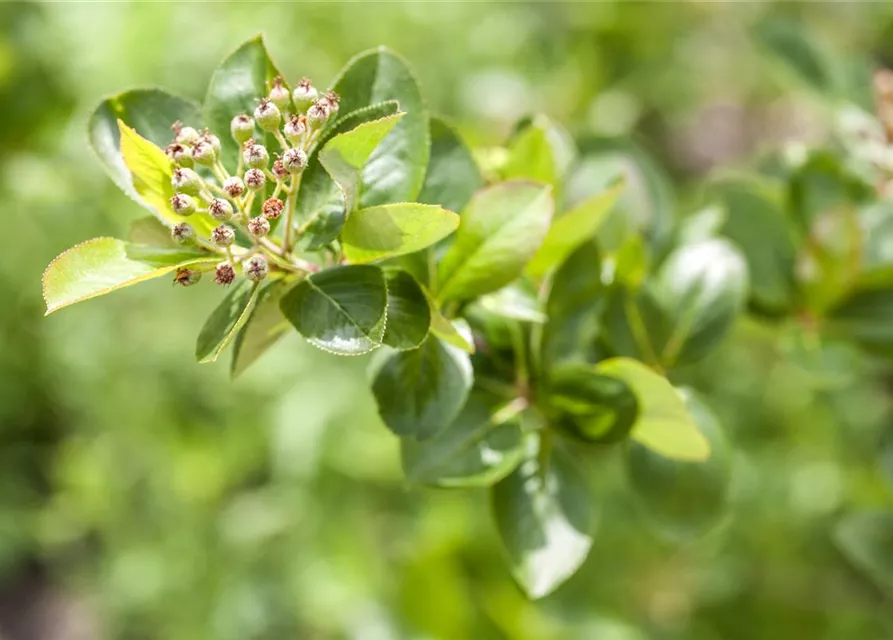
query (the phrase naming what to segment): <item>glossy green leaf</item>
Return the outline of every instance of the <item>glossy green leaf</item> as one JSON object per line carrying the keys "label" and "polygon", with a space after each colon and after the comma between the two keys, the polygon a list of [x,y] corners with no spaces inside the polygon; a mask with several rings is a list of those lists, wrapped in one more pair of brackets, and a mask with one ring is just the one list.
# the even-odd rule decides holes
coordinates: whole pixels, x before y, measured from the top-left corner
{"label": "glossy green leaf", "polygon": [[398,113],[391,116],[362,124],[351,130],[335,136],[328,141],[319,153],[319,161],[342,191],[345,202],[345,210],[349,213],[356,209],[361,193],[361,172],[375,150],[398,123],[405,113]]}
{"label": "glossy green leaf", "polygon": [[596,518],[594,502],[585,478],[576,467],[575,462],[560,448],[555,447],[547,458],[540,455],[537,437],[530,439],[526,459],[510,474],[491,489],[492,507],[497,528],[508,558],[513,576],[528,596],[535,599],[549,594],[574,574],[583,563],[592,545]]}
{"label": "glossy green leaf", "polygon": [[750,280],[750,300],[759,309],[772,314],[783,313],[791,309],[795,301],[795,264],[798,250],[795,235],[780,203],[781,194],[770,184],[749,180],[730,178],[715,182],[710,191],[726,207],[727,217],[721,233],[731,240],[743,253],[747,263]]}
{"label": "glossy green leaf", "polygon": [[601,272],[602,266],[599,249],[595,242],[589,241],[572,253],[554,273],[546,304],[546,313],[548,320],[543,330],[542,341],[542,357],[547,367],[562,361],[576,361],[591,362],[597,360],[594,351],[596,340],[601,330],[599,318],[606,301],[606,288],[602,281]]}
{"label": "glossy green leaf", "polygon": [[[235,171],[240,146],[229,133],[232,118],[239,114],[253,114],[259,100],[267,95],[270,83],[277,76],[281,75],[269,56],[261,36],[257,36],[243,44],[223,60],[211,77],[203,107],[205,122],[210,129],[218,134],[221,141],[221,158],[231,171]],[[273,136],[258,129],[256,136],[271,151],[280,147]]]}
{"label": "glossy green leaf", "polygon": [[517,133],[509,146],[508,157],[501,171],[504,180],[519,179],[527,179],[551,185],[555,188],[558,175],[558,170],[546,129],[535,119],[527,126]]}
{"label": "glossy green leaf", "polygon": [[541,278],[550,270],[557,267],[576,249],[595,235],[603,221],[612,208],[625,187],[625,182],[621,182],[588,199],[570,211],[558,216],[553,222],[542,244],[526,268],[526,273],[535,278]]}
{"label": "glossy green leaf", "polygon": [[388,294],[386,330],[383,339],[384,344],[399,350],[414,349],[420,346],[428,335],[431,322],[431,312],[428,301],[422,288],[410,274],[401,270],[385,271]]}
{"label": "glossy green leaf", "polygon": [[380,47],[360,54],[349,61],[334,83],[334,89],[341,97],[341,110],[346,113],[387,100],[396,100],[406,115],[375,150],[363,168],[359,205],[363,207],[389,203],[414,201],[422,188],[428,162],[430,149],[428,117],[418,84],[406,62],[388,48]]}
{"label": "glossy green leaf", "polygon": [[372,385],[372,390],[377,402],[379,414],[388,428],[398,436],[424,440],[433,437],[451,423],[464,405],[473,381],[473,372],[468,354],[430,335],[418,349],[399,352],[390,357],[378,371]]}
{"label": "glossy green leaf", "polygon": [[434,117],[430,118],[430,133],[431,143],[430,158],[423,186],[417,200],[422,203],[437,204],[451,211],[461,211],[466,205],[476,191],[484,186],[484,181],[479,169],[470,151],[452,127],[439,118]]}
{"label": "glossy green leaf", "polygon": [[713,238],[719,234],[727,219],[727,213],[722,206],[708,206],[685,217],[680,223],[678,234],[678,241],[680,245],[696,243]]}
{"label": "glossy green leaf", "polygon": [[459,216],[438,206],[413,203],[400,203],[372,207],[358,210],[349,215],[341,234],[345,255],[353,263],[367,262],[412,253],[430,246],[452,233],[459,225]]}
{"label": "glossy green leaf", "polygon": [[596,372],[614,377],[626,383],[637,397],[639,409],[638,418],[631,432],[632,439],[666,458],[685,461],[704,461],[710,456],[710,443],[700,430],[689,412],[681,395],[666,379],[639,362],[626,358],[615,358],[603,361],[596,366]]}
{"label": "glossy green leaf", "polygon": [[638,400],[628,385],[618,378],[598,373],[594,366],[580,363],[560,366],[551,373],[548,388],[548,404],[554,412],[553,423],[564,432],[582,441],[610,443],[621,441],[627,437],[638,417]]}
{"label": "glossy green leaf", "polygon": [[666,368],[680,362],[691,362],[701,358],[714,349],[726,335],[746,302],[748,280],[745,260],[738,250],[726,241],[718,238],[684,246],[670,254],[649,286],[671,329],[666,342],[660,350],[660,359]]}
{"label": "glossy green leaf", "polygon": [[893,597],[893,511],[868,511],[848,515],[836,525],[834,532],[834,540],[849,561],[882,589]]}
{"label": "glossy green leaf", "polygon": [[118,121],[122,121],[150,143],[162,149],[173,140],[174,135],[171,127],[174,122],[180,121],[197,127],[201,126],[200,106],[189,100],[169,94],[160,89],[144,89],[125,92],[104,100],[89,117],[88,132],[91,145],[111,178],[129,196],[150,210],[155,212],[155,206],[143,200],[134,188],[130,172],[121,154],[121,136]]}
{"label": "glossy green leaf", "polygon": [[460,413],[447,428],[433,438],[421,442],[407,438],[401,439],[401,458],[404,471],[410,482],[428,484],[445,487],[473,487],[488,486],[502,479],[520,463],[525,449],[520,423],[520,413],[527,402],[516,400],[502,406],[485,394],[473,392]]}
{"label": "glossy green leaf", "polygon": [[312,274],[299,283],[283,296],[280,307],[284,315],[309,342],[321,349],[340,355],[361,355],[381,346],[385,330],[387,299],[387,288],[383,272],[380,268],[369,265],[351,265],[331,268]]}
{"label": "glossy green leaf", "polygon": [[854,289],[827,312],[824,324],[826,330],[846,339],[852,340],[873,353],[889,355],[893,354],[893,288],[886,284],[880,286],[866,287],[858,287]]}
{"label": "glossy green leaf", "polygon": [[638,443],[632,441],[628,449],[626,462],[631,485],[642,505],[646,515],[666,537],[677,540],[687,540],[701,535],[717,524],[724,513],[731,472],[731,451],[717,417],[708,407],[690,394],[685,394],[686,405],[698,429],[710,444],[710,456],[703,461],[687,462],[669,459]]}
{"label": "glossy green leaf", "polygon": [[476,303],[489,312],[508,319],[541,324],[546,322],[546,316],[536,290],[526,283],[520,282],[502,288],[495,292],[481,297]]}
{"label": "glossy green leaf", "polygon": [[162,267],[127,257],[128,243],[114,238],[102,237],[81,243],[59,255],[47,268],[43,276],[43,294],[47,307],[47,314],[74,303],[102,295],[121,288],[174,272],[177,268],[205,263],[214,263],[216,259],[193,257],[179,264],[172,264]]}
{"label": "glossy green leaf", "polygon": [[460,319],[451,321],[444,316],[437,307],[435,302],[427,293],[431,315],[431,324],[430,331],[444,342],[470,354],[475,352],[474,344],[471,336],[471,332],[464,320]]}
{"label": "glossy green leaf", "polygon": [[[185,219],[170,208],[169,200],[175,194],[171,185],[172,164],[161,149],[142,137],[120,120],[118,122],[121,147],[120,152],[124,163],[131,175],[132,187],[142,202],[146,203],[162,221],[168,224],[177,224]],[[189,217],[189,222],[199,234],[208,234],[216,224],[208,215],[194,214]]]}
{"label": "glossy green leaf", "polygon": [[235,339],[231,364],[231,376],[234,378],[239,375],[253,363],[285,334],[292,329],[292,325],[285,318],[280,307],[281,299],[288,290],[288,284],[280,279],[267,284],[261,288],[257,301],[249,317]]}
{"label": "glossy green leaf", "polygon": [[196,357],[199,363],[205,363],[214,362],[220,354],[232,341],[247,321],[255,307],[260,289],[258,285],[246,279],[240,279],[231,289],[219,306],[214,310],[205,323],[198,337],[196,347]]}
{"label": "glossy green leaf", "polygon": [[530,182],[514,181],[498,184],[478,192],[461,214],[462,221],[453,243],[440,263],[438,273],[439,299],[469,299],[502,288],[521,274],[526,264],[540,246],[547,232],[553,211],[551,188]]}

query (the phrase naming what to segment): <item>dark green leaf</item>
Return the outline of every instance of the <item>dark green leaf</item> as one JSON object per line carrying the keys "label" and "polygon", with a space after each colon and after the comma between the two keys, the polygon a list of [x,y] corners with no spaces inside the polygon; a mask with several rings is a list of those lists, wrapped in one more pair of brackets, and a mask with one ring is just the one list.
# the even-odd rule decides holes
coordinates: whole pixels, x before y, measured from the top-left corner
{"label": "dark green leaf", "polygon": [[883,590],[893,597],[893,511],[869,511],[849,515],[839,522],[834,531],[834,539],[838,546],[851,563],[877,584]]}
{"label": "dark green leaf", "polygon": [[401,270],[385,271],[388,292],[387,315],[387,323],[383,343],[397,349],[415,349],[424,341],[428,334],[431,321],[431,312],[424,292],[416,280],[406,272]]}
{"label": "dark green leaf", "polygon": [[431,117],[430,122],[431,150],[429,162],[423,186],[418,198],[419,202],[440,205],[451,211],[461,211],[466,205],[476,191],[484,186],[484,181],[471,153],[459,136],[449,125],[439,118]]}
{"label": "dark green leaf", "polygon": [[230,291],[221,303],[208,318],[199,335],[196,346],[196,357],[199,363],[214,362],[220,354],[232,341],[247,321],[255,306],[260,289],[258,285],[246,279],[241,279],[233,285]]}
{"label": "dark green leaf", "polygon": [[433,437],[451,423],[464,405],[473,380],[473,374],[468,354],[430,335],[421,346],[415,350],[398,352],[389,358],[377,373],[373,382],[372,390],[377,402],[380,416],[389,429],[399,436],[423,440]]}
{"label": "dark green leaf", "polygon": [[453,422],[434,438],[421,442],[406,438],[401,441],[401,458],[404,471],[409,481],[446,487],[469,487],[488,486],[501,479],[513,470],[521,460],[524,452],[524,443],[520,426],[520,413],[527,402],[516,400],[500,407],[494,399],[482,393],[473,392],[462,410]]}
{"label": "dark green leaf", "polygon": [[549,594],[574,574],[583,563],[592,545],[596,516],[592,497],[588,489],[587,482],[568,455],[558,448],[553,449],[550,456],[544,457],[539,450],[538,438],[532,437],[525,460],[508,476],[491,489],[492,506],[497,528],[507,554],[514,577],[528,596],[535,599]]}
{"label": "dark green leaf", "polygon": [[233,357],[231,363],[231,375],[234,379],[246,369],[293,327],[283,316],[280,306],[281,299],[288,289],[287,283],[278,279],[261,288],[255,307],[245,324],[239,332],[235,340]]}
{"label": "dark green leaf", "polygon": [[341,97],[341,110],[348,112],[388,100],[396,100],[406,115],[377,148],[363,168],[360,206],[365,207],[389,203],[414,201],[422,187],[429,158],[428,115],[417,83],[407,63],[393,52],[382,47],[355,56],[340,73],[334,84],[334,89]]}
{"label": "dark green leaf", "polygon": [[145,89],[125,92],[104,100],[89,117],[88,130],[90,142],[108,174],[120,188],[132,198],[152,211],[154,206],[142,200],[133,186],[130,173],[121,155],[121,136],[117,122],[119,119],[157,147],[164,149],[173,139],[172,124],[178,120],[196,127],[201,127],[200,105],[186,99],[171,95],[159,89]]}
{"label": "dark green leaf", "polygon": [[553,210],[550,188],[527,182],[505,182],[478,192],[461,214],[462,222],[453,243],[438,266],[439,299],[468,299],[499,289],[518,277],[545,237]]}
{"label": "dark green leaf", "polygon": [[638,405],[635,393],[620,379],[598,373],[593,366],[584,364],[563,365],[551,373],[548,389],[548,403],[555,413],[553,420],[556,426],[566,433],[584,441],[612,443],[625,439],[638,418]]}
{"label": "dark green leaf", "polygon": [[341,355],[361,355],[381,346],[385,328],[387,299],[387,290],[384,275],[380,268],[369,265],[351,265],[331,268],[311,275],[291,289],[282,299],[280,305],[283,314],[310,343],[324,350]]}
{"label": "dark green leaf", "polygon": [[885,284],[878,287],[860,287],[853,290],[826,313],[825,329],[847,339],[852,340],[873,353],[889,355],[893,354],[893,288]]}
{"label": "dark green leaf", "polygon": [[685,462],[669,459],[635,442],[630,442],[627,458],[628,473],[632,487],[640,500],[649,519],[657,525],[662,533],[675,540],[685,540],[699,536],[716,524],[724,513],[730,477],[731,456],[729,446],[717,418],[709,408],[690,394],[685,395],[686,404],[697,428],[710,443],[710,455],[705,461]]}
{"label": "dark green leaf", "polygon": [[775,62],[781,65],[792,78],[823,96],[831,97],[838,91],[839,84],[833,64],[818,42],[813,39],[809,29],[800,22],[772,17],[759,22],[752,30],[753,38]]}
{"label": "dark green leaf", "polygon": [[[235,170],[240,145],[230,135],[230,124],[233,117],[240,114],[252,115],[260,98],[267,96],[269,83],[277,76],[281,75],[269,56],[261,36],[257,36],[243,44],[224,60],[212,75],[203,106],[204,119],[207,126],[219,136],[221,141],[221,158],[231,171]],[[280,147],[271,134],[264,134],[261,140],[271,151]],[[258,140],[263,133],[258,129]]]}

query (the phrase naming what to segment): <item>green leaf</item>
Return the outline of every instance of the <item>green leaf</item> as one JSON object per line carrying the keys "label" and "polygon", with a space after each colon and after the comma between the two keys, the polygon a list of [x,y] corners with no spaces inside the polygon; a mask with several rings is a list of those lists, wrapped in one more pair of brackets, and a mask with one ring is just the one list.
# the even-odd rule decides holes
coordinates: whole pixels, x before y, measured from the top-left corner
{"label": "green leaf", "polygon": [[428,301],[422,288],[410,274],[401,270],[385,271],[388,294],[387,313],[387,323],[383,343],[396,349],[414,349],[420,346],[428,335],[431,319],[431,313]]}
{"label": "green leaf", "polygon": [[156,267],[175,266],[187,261],[197,259],[210,259],[209,253],[196,247],[166,246],[161,247],[150,245],[128,243],[126,247],[126,255],[129,260],[139,261]]}
{"label": "green leaf", "polygon": [[403,469],[409,481],[451,488],[488,486],[502,479],[520,463],[524,453],[524,441],[520,425],[520,413],[526,405],[525,401],[515,400],[500,407],[494,399],[482,393],[473,392],[457,417],[446,429],[433,438],[420,442],[407,438],[401,439],[401,456]]}
{"label": "green leaf", "polygon": [[[437,307],[430,295],[426,292],[428,298],[431,315],[431,321],[430,332],[446,343],[458,348],[467,353],[472,354],[475,350],[470,329],[462,319],[458,319],[452,322],[443,315]],[[458,323],[462,330],[456,327]]]}
{"label": "green leaf", "polygon": [[888,356],[893,354],[893,288],[885,284],[880,286],[856,287],[827,312],[823,327],[827,331],[856,342],[865,349],[871,352]]}
{"label": "green leaf", "polygon": [[554,424],[565,433],[583,441],[610,443],[621,441],[627,437],[638,417],[638,403],[635,395],[628,385],[618,378],[598,373],[594,366],[580,363],[566,365],[556,368],[550,375],[547,400],[554,413]]}
{"label": "green leaf", "polygon": [[412,253],[430,246],[453,232],[459,225],[459,216],[438,206],[413,203],[402,203],[376,206],[355,211],[349,215],[341,234],[345,255],[352,263],[367,262]]}
{"label": "green leaf", "polygon": [[131,223],[128,241],[134,244],[149,245],[159,247],[176,247],[180,246],[173,239],[169,228],[155,217],[148,216],[135,220]]}
{"label": "green leaf", "polygon": [[867,511],[848,515],[836,525],[834,532],[834,541],[851,563],[878,585],[883,590],[893,597],[893,511]]}
{"label": "green leaf", "polygon": [[554,448],[546,459],[540,453],[536,437],[529,439],[530,444],[526,459],[508,476],[493,487],[491,494],[492,506],[497,529],[507,554],[513,576],[528,596],[535,599],[549,594],[574,574],[584,562],[592,545],[596,514],[586,480],[575,466],[575,462],[559,448]]}
{"label": "green leaf", "polygon": [[405,114],[398,113],[391,116],[362,124],[351,130],[333,137],[325,145],[319,154],[319,161],[342,191],[345,203],[345,209],[349,214],[355,210],[359,201],[363,184],[361,180],[361,171],[376,149]]}
{"label": "green leaf", "polygon": [[548,321],[543,329],[542,350],[544,364],[547,369],[560,361],[576,361],[591,362],[598,359],[593,350],[600,331],[600,316],[606,300],[606,288],[602,281],[600,252],[594,240],[582,245],[565,260],[552,277],[546,307]]}
{"label": "green leaf", "polygon": [[155,212],[155,206],[143,200],[134,188],[130,172],[121,154],[121,136],[118,121],[122,121],[156,147],[165,148],[173,139],[172,124],[178,120],[196,127],[201,126],[200,106],[192,101],[172,95],[158,89],[143,89],[125,92],[109,98],[100,103],[91,115],[88,124],[88,132],[90,143],[110,177],[130,197],[151,211]]}
{"label": "green leaf", "polygon": [[341,97],[341,110],[348,112],[388,100],[396,100],[406,115],[375,150],[363,168],[359,204],[363,207],[389,203],[414,201],[422,188],[429,157],[428,117],[417,81],[407,63],[393,52],[382,47],[359,54],[349,61],[334,83],[334,89]]}
{"label": "green leaf", "polygon": [[292,288],[282,299],[280,305],[283,314],[310,343],[319,348],[340,355],[361,355],[381,346],[385,330],[387,299],[387,288],[383,272],[380,268],[369,265],[352,265],[331,268],[312,274]]}
{"label": "green leaf", "polygon": [[547,318],[538,297],[538,293],[528,284],[521,282],[504,287],[491,294],[487,294],[475,302],[490,313],[509,319],[540,324],[546,322]]}
{"label": "green leaf", "polygon": [[284,317],[280,307],[281,299],[288,290],[288,283],[282,280],[275,280],[262,287],[253,310],[235,339],[231,364],[231,377],[235,378],[243,372],[293,327]]}
{"label": "green leaf", "polygon": [[710,443],[698,428],[679,393],[666,379],[639,362],[626,358],[613,358],[601,362],[596,367],[597,372],[614,377],[625,382],[637,397],[639,409],[638,418],[631,432],[631,437],[646,447],[667,458],[686,461],[704,461],[710,456]]}
{"label": "green leaf", "polygon": [[[204,115],[207,126],[219,136],[221,141],[221,159],[234,172],[238,160],[239,146],[229,133],[232,118],[239,114],[252,115],[260,98],[267,96],[269,83],[277,76],[281,75],[269,56],[261,36],[256,36],[245,43],[224,59],[212,75],[204,101]],[[273,136],[258,129],[256,137],[270,150],[280,148]]]}
{"label": "green leaf", "polygon": [[469,299],[502,288],[520,275],[528,261],[538,249],[547,232],[553,209],[550,187],[528,182],[515,181],[498,184],[477,192],[460,216],[462,220],[454,241],[438,266],[439,299]]}
{"label": "green leaf", "polygon": [[793,231],[785,216],[781,203],[781,195],[772,184],[748,179],[727,178],[716,182],[710,190],[714,198],[724,203],[727,213],[727,218],[721,233],[731,240],[744,254],[750,278],[750,299],[755,306],[766,313],[775,314],[788,312],[794,306],[796,293],[795,276],[795,267],[798,249]]}
{"label": "green leaf", "polygon": [[701,535],[718,523],[725,509],[731,470],[731,451],[717,418],[709,408],[690,394],[685,395],[686,404],[697,428],[710,444],[710,454],[707,459],[697,462],[686,462],[669,459],[635,442],[630,443],[626,461],[630,482],[648,517],[667,537],[676,540],[687,540]]}
{"label": "green leaf", "polygon": [[719,234],[727,219],[727,213],[723,207],[714,205],[705,207],[685,217],[680,223],[677,236],[679,245],[696,243],[713,238]]}
{"label": "green leaf", "polygon": [[464,405],[473,380],[473,372],[468,354],[457,348],[442,342],[430,335],[418,349],[399,352],[390,357],[377,373],[372,385],[372,390],[377,402],[379,414],[388,428],[400,437],[410,437],[420,440],[431,438],[450,424]]}
{"label": "green leaf", "polygon": [[772,17],[762,20],[751,31],[754,38],[766,53],[786,71],[787,75],[824,97],[833,97],[837,92],[840,85],[836,76],[836,71],[831,60],[816,40],[811,37],[810,31],[805,25],[791,20]]}
{"label": "green leaf", "polygon": [[546,129],[535,118],[534,121],[515,135],[509,147],[508,158],[501,171],[502,176],[505,180],[518,179],[527,179],[551,185],[555,188],[558,174],[556,163]]}
{"label": "green leaf", "polygon": [[660,360],[668,368],[679,362],[691,362],[701,358],[714,349],[726,335],[745,305],[748,281],[746,261],[737,249],[721,238],[684,246],[671,253],[649,286],[671,329],[666,343],[662,346]]}
{"label": "green leaf", "polygon": [[215,258],[192,258],[180,263],[161,267],[128,257],[128,243],[117,239],[102,237],[81,243],[59,255],[47,268],[43,276],[43,294],[47,307],[47,314],[69,305],[107,293],[124,287],[168,274],[181,267],[217,262]]}
{"label": "green leaf", "polygon": [[[170,224],[177,224],[185,219],[170,208],[169,200],[175,194],[171,185],[172,166],[170,161],[161,149],[139,135],[119,119],[118,123],[121,147],[120,152],[124,163],[131,175],[132,187],[142,202],[148,205],[163,222]],[[199,235],[207,235],[216,224],[209,216],[195,214],[189,217],[189,222]]]}
{"label": "green leaf", "polygon": [[260,288],[257,284],[243,278],[236,283],[218,307],[214,310],[205,323],[197,339],[196,352],[196,357],[199,363],[205,363],[214,362],[220,354],[232,341],[248,320],[256,304]]}
{"label": "green leaf", "polygon": [[526,268],[527,274],[535,278],[541,278],[550,270],[557,267],[576,249],[594,236],[625,187],[625,180],[588,199],[570,211],[561,215],[554,220],[542,244]]}
{"label": "green leaf", "polygon": [[[320,162],[318,156],[319,152],[332,137],[349,131],[362,124],[375,121],[395,115],[399,110],[397,101],[388,101],[359,109],[345,115],[324,130],[319,141],[308,158],[308,164],[302,175],[296,211],[301,220],[326,208],[333,210],[325,215],[338,218],[334,234],[326,240],[317,240],[319,247],[329,243],[337,237],[345,217],[343,195]],[[338,206],[332,209],[332,203]]]}
{"label": "green leaf", "polygon": [[451,211],[461,211],[466,205],[476,191],[484,186],[484,180],[471,153],[454,129],[441,119],[432,116],[430,120],[430,133],[431,143],[430,158],[423,186],[417,200],[423,203],[440,205]]}

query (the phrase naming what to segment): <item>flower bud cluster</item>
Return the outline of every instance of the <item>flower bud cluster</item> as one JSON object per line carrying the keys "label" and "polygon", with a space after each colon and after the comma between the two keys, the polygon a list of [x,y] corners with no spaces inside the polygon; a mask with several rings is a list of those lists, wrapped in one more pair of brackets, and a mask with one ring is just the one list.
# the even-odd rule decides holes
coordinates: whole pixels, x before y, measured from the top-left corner
{"label": "flower bud cluster", "polygon": [[[263,251],[277,258],[277,269],[282,267],[280,256],[287,256],[292,244],[286,232],[280,246],[275,238],[266,238],[271,232],[271,223],[293,209],[300,175],[308,165],[308,154],[318,139],[322,130],[338,113],[340,97],[332,91],[321,94],[306,77],[291,90],[278,76],[268,86],[268,94],[260,98],[253,112],[235,115],[230,122],[229,134],[240,148],[236,173],[230,174],[221,159],[221,139],[208,129],[198,129],[178,121],[171,126],[175,136],[164,152],[172,164],[171,184],[174,194],[169,201],[170,210],[180,216],[207,215],[217,223],[208,237],[199,237],[194,226],[186,222],[174,224],[170,229],[171,237],[178,244],[198,246],[225,256],[226,260],[214,267],[214,282],[224,285],[232,283],[239,265],[244,276],[254,281],[263,280],[271,270]],[[185,287],[199,282],[202,271],[197,268],[181,268],[176,271],[174,280]],[[238,230],[253,243],[251,253],[234,246]],[[263,142],[270,144],[275,138],[282,152],[272,153]],[[286,215],[286,226],[294,222]]]}

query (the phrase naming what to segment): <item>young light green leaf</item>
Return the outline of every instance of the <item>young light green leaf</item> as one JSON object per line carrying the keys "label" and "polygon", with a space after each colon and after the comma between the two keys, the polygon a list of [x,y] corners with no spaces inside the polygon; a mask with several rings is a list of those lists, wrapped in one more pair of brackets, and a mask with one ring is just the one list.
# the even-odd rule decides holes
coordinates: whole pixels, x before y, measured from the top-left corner
{"label": "young light green leaf", "polygon": [[334,90],[341,98],[341,110],[345,113],[388,100],[396,100],[406,115],[371,155],[362,170],[359,206],[366,207],[388,203],[414,201],[422,186],[429,157],[428,117],[418,84],[406,62],[388,48],[380,47],[360,54],[349,61],[334,83]]}
{"label": "young light green leaf", "polygon": [[585,478],[576,467],[575,462],[560,448],[554,448],[546,461],[539,454],[538,438],[531,437],[526,457],[512,473],[494,486],[491,491],[492,507],[497,528],[507,554],[514,577],[528,596],[535,599],[548,595],[575,573],[583,563],[592,545],[596,516],[592,498]]}
{"label": "young light green leaf", "polygon": [[334,181],[342,190],[348,215],[356,209],[361,193],[361,171],[376,149],[395,126],[406,113],[398,113],[391,116],[370,122],[363,123],[354,129],[333,137],[325,145],[319,154],[319,160]]}
{"label": "young light green leaf", "polygon": [[280,308],[281,297],[288,291],[288,283],[280,279],[269,283],[262,287],[253,310],[244,325],[238,333],[234,342],[230,372],[233,379],[241,374],[293,327],[285,318]]}
{"label": "young light green leaf", "polygon": [[129,258],[127,254],[128,244],[118,239],[102,237],[79,244],[59,255],[47,268],[43,276],[43,294],[47,307],[47,314],[74,303],[108,293],[117,289],[168,274],[181,267],[216,262],[214,258],[191,258],[181,263],[160,267],[142,261]]}
{"label": "young light green leaf", "polygon": [[110,177],[130,197],[151,211],[155,206],[144,201],[133,187],[130,171],[121,156],[121,137],[118,121],[122,121],[156,147],[164,148],[174,137],[170,126],[177,120],[197,127],[201,125],[200,106],[193,102],[158,89],[143,89],[125,92],[109,98],[101,102],[89,118],[88,131],[90,143]]}
{"label": "young light green leaf", "polygon": [[520,424],[520,414],[526,406],[526,401],[517,399],[501,406],[486,394],[473,392],[457,417],[447,428],[432,439],[421,442],[408,438],[401,439],[401,457],[403,469],[409,481],[451,488],[488,486],[502,479],[520,463],[525,449]]}
{"label": "young light green leaf", "polygon": [[636,442],[630,442],[626,461],[630,482],[644,509],[646,516],[670,539],[682,541],[698,537],[717,524],[724,512],[731,472],[731,452],[718,419],[708,407],[689,393],[685,397],[686,404],[697,428],[710,444],[710,456],[704,461],[682,461],[669,459]]}
{"label": "young light green leaf", "polygon": [[698,428],[679,393],[666,379],[639,362],[628,358],[614,358],[600,362],[596,367],[597,372],[624,381],[637,397],[639,409],[638,417],[631,431],[631,437],[646,447],[669,459],[687,461],[704,461],[710,456],[710,443]]}
{"label": "young light green leaf", "polygon": [[621,181],[601,193],[589,198],[569,212],[563,214],[554,220],[542,244],[526,267],[526,273],[535,278],[541,278],[551,269],[557,267],[576,249],[596,234],[602,222],[610,211],[625,187],[625,181]]}
{"label": "young light green leaf", "polygon": [[618,378],[598,373],[594,366],[580,362],[557,367],[550,375],[547,400],[554,413],[554,423],[562,431],[578,439],[588,442],[614,443],[625,439],[636,422],[639,414],[638,402],[635,395],[628,385]]}
{"label": "young light green leaf", "polygon": [[419,202],[440,205],[451,211],[461,211],[466,205],[476,191],[484,186],[484,180],[470,151],[453,128],[441,119],[432,116],[430,123],[431,146],[430,159],[422,188],[418,198]]}
{"label": "young light green leaf", "polygon": [[420,440],[431,438],[449,425],[464,405],[473,380],[473,372],[468,354],[430,335],[421,346],[415,350],[398,352],[388,359],[377,373],[372,385],[372,390],[377,402],[379,414],[388,428],[400,437],[410,437]]}
{"label": "young light green leaf", "polygon": [[[121,147],[120,152],[124,163],[131,175],[132,187],[142,202],[148,204],[163,223],[176,224],[184,220],[170,208],[169,200],[175,194],[171,185],[172,164],[161,149],[139,135],[119,119],[118,123]],[[208,234],[215,225],[209,216],[193,215],[189,219],[198,234]]]}
{"label": "young light green leaf", "polygon": [[834,531],[834,538],[837,545],[848,559],[855,566],[885,591],[893,597],[893,532],[893,511],[867,511],[848,515],[838,523]]}
{"label": "young light green leaf", "polygon": [[126,255],[129,260],[139,261],[149,265],[158,267],[173,266],[195,259],[210,258],[209,253],[197,247],[171,246],[158,246],[132,243],[127,243],[126,250]]}
{"label": "young light green leaf", "polygon": [[547,319],[536,291],[528,283],[520,282],[516,284],[511,284],[495,292],[481,297],[476,303],[489,312],[509,319],[540,324],[544,323]]}
{"label": "young light green leaf", "polygon": [[[212,75],[204,101],[204,110],[205,122],[211,130],[216,132],[221,141],[221,159],[234,171],[240,147],[229,133],[231,119],[238,114],[252,115],[260,98],[267,96],[269,83],[277,76],[281,75],[269,56],[262,37],[259,35],[241,45],[222,62]],[[271,150],[279,147],[272,134],[264,134],[261,141]]]}
{"label": "young light green leaf", "polygon": [[[437,307],[435,301],[425,292],[428,298],[431,315],[431,321],[430,332],[444,342],[470,354],[474,353],[475,349],[470,330],[464,320],[458,319],[452,322],[443,315]],[[456,328],[458,323],[461,328]]]}
{"label": "young light green leaf", "polygon": [[453,243],[439,265],[438,280],[440,284],[439,299],[469,299],[500,289],[522,273],[525,265],[539,247],[546,234],[553,211],[551,188],[530,182],[514,181],[498,184],[480,191],[475,195],[461,214],[462,222]]}
{"label": "young light green leaf", "polygon": [[455,231],[459,224],[459,216],[438,206],[413,203],[400,203],[371,207],[355,211],[349,215],[341,234],[345,256],[353,263],[367,262],[412,253],[430,246]]}
{"label": "young light green leaf", "polygon": [[381,346],[385,328],[387,300],[387,288],[383,272],[380,268],[369,265],[352,265],[331,268],[312,274],[299,283],[283,296],[280,307],[284,315],[309,342],[321,349],[340,355],[361,355]]}
{"label": "young light green leaf", "polygon": [[214,310],[205,323],[197,339],[196,352],[196,357],[199,363],[205,363],[214,362],[220,354],[230,343],[247,321],[255,307],[260,289],[258,285],[246,279],[242,279],[235,284],[219,306]]}
{"label": "young light green leaf", "polygon": [[501,174],[505,180],[518,179],[527,179],[551,185],[555,188],[558,170],[546,129],[535,120],[517,134],[512,141],[509,148],[508,158],[502,168]]}
{"label": "young light green leaf", "polygon": [[156,218],[151,216],[147,216],[136,220],[131,223],[128,241],[134,244],[149,245],[159,247],[175,247],[180,246],[171,238],[171,229]]}
{"label": "young light green leaf", "polygon": [[396,349],[414,349],[420,346],[428,335],[431,322],[431,311],[425,294],[418,282],[408,273],[402,270],[385,271],[388,292],[387,315],[387,323],[383,343]]}

